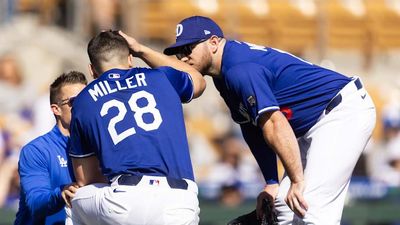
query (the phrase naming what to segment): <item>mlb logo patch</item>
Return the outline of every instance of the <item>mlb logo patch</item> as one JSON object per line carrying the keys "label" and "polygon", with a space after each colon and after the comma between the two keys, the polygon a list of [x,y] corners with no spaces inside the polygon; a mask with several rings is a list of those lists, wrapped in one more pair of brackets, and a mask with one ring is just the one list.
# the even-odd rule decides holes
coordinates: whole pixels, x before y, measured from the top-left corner
{"label": "mlb logo patch", "polygon": [[160,185],[160,181],[159,180],[155,180],[151,179],[150,181],[149,179],[149,184],[152,185],[160,186],[158,185]]}
{"label": "mlb logo patch", "polygon": [[119,79],[120,78],[120,74],[116,73],[110,73],[109,75],[108,73],[108,78],[111,79]]}

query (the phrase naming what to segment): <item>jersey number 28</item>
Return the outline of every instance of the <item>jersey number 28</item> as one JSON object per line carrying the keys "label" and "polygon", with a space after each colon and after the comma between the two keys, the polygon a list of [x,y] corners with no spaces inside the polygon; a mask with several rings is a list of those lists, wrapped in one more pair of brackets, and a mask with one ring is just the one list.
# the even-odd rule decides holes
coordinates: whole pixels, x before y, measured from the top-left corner
{"label": "jersey number 28", "polygon": [[[134,118],[138,126],[146,131],[157,130],[162,122],[162,118],[160,112],[156,107],[157,104],[153,95],[147,92],[142,90],[133,94],[132,95],[128,102],[130,109],[133,113]],[[115,107],[118,109],[118,114],[109,121],[108,127],[108,131],[111,137],[115,146],[117,144],[126,138],[136,133],[136,131],[134,127],[128,129],[122,132],[118,133],[115,127],[117,123],[122,121],[124,119],[127,112],[127,108],[123,102],[114,99],[104,103],[101,109],[100,114],[102,117],[108,114],[109,109]],[[143,119],[143,115],[146,113],[152,113],[154,120],[150,123],[146,123]],[[139,107],[137,103],[140,98],[145,98],[149,104],[143,107]]]}

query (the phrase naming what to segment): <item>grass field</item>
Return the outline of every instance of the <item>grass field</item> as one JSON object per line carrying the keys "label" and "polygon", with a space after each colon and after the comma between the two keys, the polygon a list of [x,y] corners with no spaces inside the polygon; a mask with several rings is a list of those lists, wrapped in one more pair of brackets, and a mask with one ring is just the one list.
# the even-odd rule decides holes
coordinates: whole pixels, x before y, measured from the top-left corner
{"label": "grass field", "polygon": [[[398,224],[400,221],[400,203],[399,199],[392,199],[392,201],[370,201],[358,202],[350,206],[346,206],[344,209],[342,222],[347,221],[343,224],[358,225],[385,224]],[[255,202],[251,201],[246,202],[239,207],[233,208],[225,207],[213,201],[204,201],[200,201],[201,210],[200,217],[200,225],[225,225],[230,220],[237,217],[239,215],[249,212],[253,210]],[[10,210],[0,209],[0,225],[12,225],[15,217],[15,212]]]}

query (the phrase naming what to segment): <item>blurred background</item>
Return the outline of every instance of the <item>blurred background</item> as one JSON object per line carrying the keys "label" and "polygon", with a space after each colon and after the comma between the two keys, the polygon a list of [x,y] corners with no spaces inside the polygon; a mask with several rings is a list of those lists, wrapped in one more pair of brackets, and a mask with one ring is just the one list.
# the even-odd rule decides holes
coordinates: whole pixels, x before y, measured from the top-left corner
{"label": "blurred background", "polygon": [[[355,225],[400,225],[400,0],[0,0],[0,225],[12,224],[18,206],[19,194],[19,181],[17,169],[20,148],[34,138],[49,131],[55,122],[49,107],[48,85],[62,72],[73,70],[84,72],[90,80],[87,68],[86,44],[91,37],[103,29],[120,29],[155,49],[161,50],[175,40],[175,25],[186,16],[196,15],[209,16],[218,22],[229,39],[238,39],[256,44],[280,48],[321,66],[336,70],[348,76],[360,75],[375,102],[378,115],[377,125],[372,138],[355,169],[344,209],[342,224]],[[239,129],[230,118],[230,114],[210,81],[207,77],[208,85],[205,95],[184,106],[187,128],[195,174],[200,189],[201,225],[222,225],[241,214],[249,212],[255,208],[255,198],[264,185],[264,181],[256,163],[241,136]],[[137,66],[146,66],[142,61],[137,60]],[[279,169],[281,176],[283,172],[281,165]]]}

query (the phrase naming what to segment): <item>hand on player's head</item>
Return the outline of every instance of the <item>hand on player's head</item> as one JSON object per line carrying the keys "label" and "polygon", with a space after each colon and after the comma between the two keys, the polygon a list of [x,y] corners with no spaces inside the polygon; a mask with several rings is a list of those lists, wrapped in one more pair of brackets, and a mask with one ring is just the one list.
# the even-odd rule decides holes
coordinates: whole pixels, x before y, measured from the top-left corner
{"label": "hand on player's head", "polygon": [[142,51],[141,50],[141,45],[137,40],[121,31],[118,31],[118,34],[122,36],[127,41],[131,51],[131,54],[136,57],[138,57]]}

